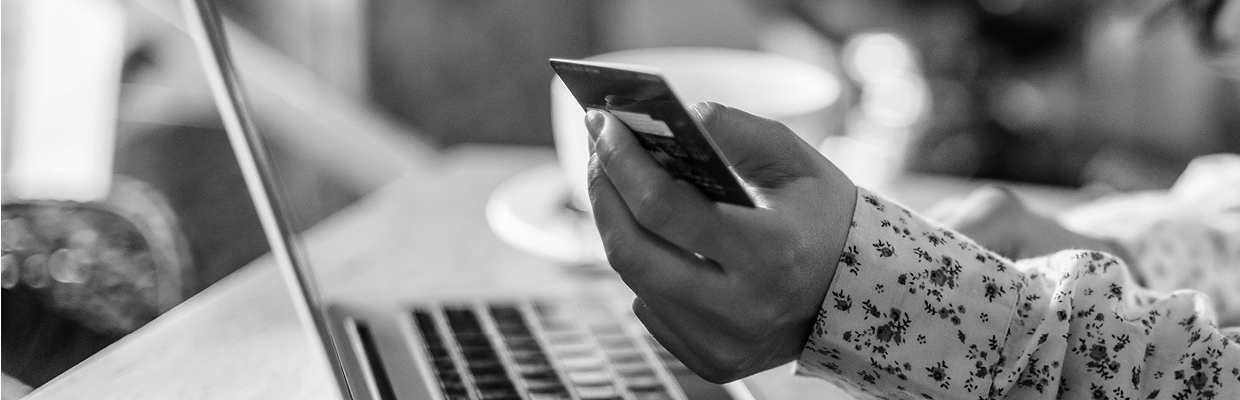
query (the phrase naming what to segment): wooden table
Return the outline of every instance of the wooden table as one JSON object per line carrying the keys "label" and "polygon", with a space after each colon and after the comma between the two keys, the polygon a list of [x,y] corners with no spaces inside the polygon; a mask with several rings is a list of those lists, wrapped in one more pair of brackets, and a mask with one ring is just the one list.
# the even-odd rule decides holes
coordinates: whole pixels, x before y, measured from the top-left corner
{"label": "wooden table", "polygon": [[[488,196],[497,185],[525,169],[555,161],[552,150],[545,148],[473,146],[448,152],[423,172],[402,177],[312,228],[307,235],[308,250],[327,299],[356,295],[381,296],[428,290],[524,289],[569,285],[615,285],[616,279],[608,273],[578,274],[518,251],[501,242],[489,229],[483,213]],[[29,399],[263,399],[286,398],[310,399],[338,397],[328,368],[297,319],[285,284],[271,259],[264,256],[35,391]],[[979,184],[951,178],[913,177],[899,179],[883,191],[914,208],[923,208],[944,197],[965,192]],[[793,376],[782,367],[748,380],[760,397],[793,398],[811,394],[844,396],[825,382]],[[1020,190],[1045,209],[1060,208],[1081,200],[1077,194],[1051,189],[1028,187]]]}

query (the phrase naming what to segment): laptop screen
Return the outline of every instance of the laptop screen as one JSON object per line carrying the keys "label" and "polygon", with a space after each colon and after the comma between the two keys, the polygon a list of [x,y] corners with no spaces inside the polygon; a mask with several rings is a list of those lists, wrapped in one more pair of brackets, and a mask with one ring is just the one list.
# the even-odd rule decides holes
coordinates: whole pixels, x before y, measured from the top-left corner
{"label": "laptop screen", "polygon": [[313,272],[309,267],[306,255],[284,200],[285,194],[276,183],[276,175],[263,138],[259,133],[252,115],[227,42],[223,21],[211,0],[185,0],[182,2],[187,30],[194,39],[214,99],[229,137],[229,141],[239,164],[272,252],[295,298],[295,308],[304,321],[309,321],[315,329],[307,330],[314,342],[318,342],[332,368],[343,397],[349,398],[350,394],[340,358],[331,336],[326,310],[322,306]]}

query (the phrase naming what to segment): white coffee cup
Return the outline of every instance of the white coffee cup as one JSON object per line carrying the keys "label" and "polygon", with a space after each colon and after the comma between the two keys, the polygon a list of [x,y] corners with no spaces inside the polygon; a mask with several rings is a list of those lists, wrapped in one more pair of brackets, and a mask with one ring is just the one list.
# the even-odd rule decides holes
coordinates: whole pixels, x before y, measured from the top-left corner
{"label": "white coffee cup", "polygon": [[[713,101],[781,122],[816,147],[832,132],[833,122],[838,122],[838,117],[832,115],[840,93],[840,83],[832,73],[816,65],[769,53],[733,49],[680,47],[676,48],[649,48],[608,53],[590,57],[586,60],[651,66],[660,70],[683,102],[689,105],[701,101]],[[584,123],[584,111],[557,76],[551,84],[551,100],[552,126],[558,159],[571,188],[572,204],[581,210],[590,211],[586,177],[589,156],[588,135]]]}

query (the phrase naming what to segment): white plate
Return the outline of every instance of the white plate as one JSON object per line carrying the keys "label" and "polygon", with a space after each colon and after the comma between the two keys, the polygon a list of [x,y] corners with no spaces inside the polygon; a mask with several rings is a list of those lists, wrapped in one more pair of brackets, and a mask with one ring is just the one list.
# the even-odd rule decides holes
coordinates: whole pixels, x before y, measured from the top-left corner
{"label": "white plate", "polygon": [[488,200],[486,215],[489,226],[497,236],[514,247],[551,261],[567,265],[606,266],[605,254],[599,234],[594,224],[592,216],[585,212],[574,210],[569,207],[570,188],[562,170],[555,162],[532,168],[511,178],[496,188]]}

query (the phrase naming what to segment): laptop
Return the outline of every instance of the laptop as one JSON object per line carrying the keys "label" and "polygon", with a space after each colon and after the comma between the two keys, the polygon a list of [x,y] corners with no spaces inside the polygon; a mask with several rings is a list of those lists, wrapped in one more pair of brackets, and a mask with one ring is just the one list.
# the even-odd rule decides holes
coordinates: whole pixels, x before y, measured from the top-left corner
{"label": "laptop", "polygon": [[187,29],[194,38],[215,100],[274,257],[286,279],[298,311],[330,366],[343,399],[503,399],[642,400],[753,399],[751,392],[739,381],[719,386],[700,379],[660,346],[644,329],[628,309],[629,297],[578,298],[514,296],[444,297],[410,296],[410,302],[380,304],[357,300],[331,302],[322,300],[298,234],[294,231],[263,142],[253,122],[225,39],[221,17],[210,0],[183,0]]}

